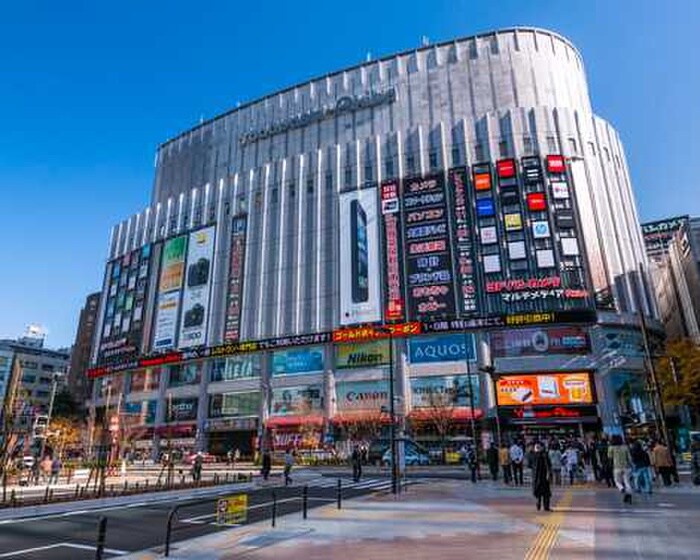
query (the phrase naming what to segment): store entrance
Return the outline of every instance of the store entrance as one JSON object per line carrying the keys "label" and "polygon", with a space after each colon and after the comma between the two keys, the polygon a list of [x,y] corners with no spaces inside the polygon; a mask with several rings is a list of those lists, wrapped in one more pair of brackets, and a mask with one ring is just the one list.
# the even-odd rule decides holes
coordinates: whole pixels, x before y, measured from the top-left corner
{"label": "store entrance", "polygon": [[256,431],[244,431],[239,430],[235,431],[231,431],[209,432],[209,447],[208,452],[221,457],[225,457],[228,451],[238,449],[241,459],[248,460],[252,458],[253,454],[253,443],[256,437]]}

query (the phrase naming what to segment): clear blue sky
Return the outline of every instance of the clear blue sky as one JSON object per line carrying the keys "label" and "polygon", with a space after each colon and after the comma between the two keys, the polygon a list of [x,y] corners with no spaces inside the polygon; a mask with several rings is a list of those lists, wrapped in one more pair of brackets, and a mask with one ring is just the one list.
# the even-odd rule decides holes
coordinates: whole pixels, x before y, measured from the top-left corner
{"label": "clear blue sky", "polygon": [[29,322],[41,323],[49,330],[49,346],[70,345],[74,338],[79,310],[86,294],[100,287],[110,225],[147,206],[153,178],[153,162],[156,144],[198,122],[244,101],[319,74],[363,61],[369,51],[375,57],[417,46],[422,35],[435,42],[501,27],[528,25],[553,29],[570,38],[584,55],[594,109],[618,128],[625,143],[642,220],[683,213],[700,214],[700,191],[698,183],[700,113],[697,94],[700,89],[700,50],[696,32],[700,23],[700,1],[607,0],[430,0],[322,2],[164,1],[42,1],[5,2],[0,17],[0,171],[2,263],[0,270],[0,337],[18,336]]}

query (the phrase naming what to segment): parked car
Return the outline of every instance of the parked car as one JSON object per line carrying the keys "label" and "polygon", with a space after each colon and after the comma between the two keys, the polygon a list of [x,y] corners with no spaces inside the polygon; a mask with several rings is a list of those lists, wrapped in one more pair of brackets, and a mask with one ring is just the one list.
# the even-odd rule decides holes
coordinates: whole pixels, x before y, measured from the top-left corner
{"label": "parked car", "polygon": [[[417,465],[429,465],[431,462],[429,451],[414,441],[409,439],[404,440],[404,450],[406,465],[412,466]],[[382,457],[382,463],[386,465],[391,465],[391,450],[389,447]]]}
{"label": "parked car", "polygon": [[388,439],[376,439],[371,442],[369,446],[368,451],[367,462],[372,465],[379,465],[382,461],[384,455],[390,444]]}

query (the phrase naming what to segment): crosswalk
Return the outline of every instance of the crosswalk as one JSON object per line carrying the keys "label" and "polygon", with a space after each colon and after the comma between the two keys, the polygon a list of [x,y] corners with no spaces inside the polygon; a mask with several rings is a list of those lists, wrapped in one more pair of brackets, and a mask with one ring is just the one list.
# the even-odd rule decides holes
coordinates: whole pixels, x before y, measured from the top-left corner
{"label": "crosswalk", "polygon": [[[350,478],[340,478],[342,488],[345,490],[349,489],[356,490],[366,490],[377,491],[391,488],[391,480],[386,478],[363,478],[357,483]],[[337,488],[338,478],[319,476],[309,480],[300,480],[298,481],[293,479],[294,485],[305,485],[311,488]]]}

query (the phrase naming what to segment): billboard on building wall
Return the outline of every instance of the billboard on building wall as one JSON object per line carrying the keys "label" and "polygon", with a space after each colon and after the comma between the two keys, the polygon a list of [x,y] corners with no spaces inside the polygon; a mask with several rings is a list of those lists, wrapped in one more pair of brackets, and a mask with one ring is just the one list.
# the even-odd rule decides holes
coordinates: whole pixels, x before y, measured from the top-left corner
{"label": "billboard on building wall", "polygon": [[451,317],[455,315],[455,298],[450,227],[448,212],[447,195],[444,182],[444,176],[441,172],[424,177],[405,179],[403,200],[404,240],[406,266],[407,302],[409,320],[430,320],[443,317]]}
{"label": "billboard on building wall", "polygon": [[[415,377],[410,379],[411,399],[413,408],[427,408],[443,406],[466,407],[470,406],[473,398],[474,407],[479,406],[480,400],[479,375],[471,375],[471,385],[468,375],[450,375],[446,376]],[[469,395],[473,391],[473,397]]]}
{"label": "billboard on building wall", "polygon": [[323,385],[307,385],[294,387],[276,388],[272,388],[270,415],[275,416],[306,415],[322,412],[324,408],[323,393]]}
{"label": "billboard on building wall", "polygon": [[396,179],[382,184],[380,188],[383,242],[384,246],[384,269],[386,300],[386,304],[384,312],[384,318],[386,322],[401,321],[405,318],[405,302],[404,285],[401,198],[401,183]]}
{"label": "billboard on building wall", "polygon": [[498,358],[507,358],[531,356],[550,354],[584,354],[590,351],[590,340],[586,329],[576,326],[559,326],[555,327],[493,331],[490,335],[490,343],[492,356]]}
{"label": "billboard on building wall", "polygon": [[470,362],[476,361],[476,351],[474,338],[473,334],[460,334],[454,334],[423,336],[415,337],[408,340],[409,361],[414,364],[443,362],[452,361],[463,361],[468,358]]}
{"label": "billboard on building wall", "polygon": [[689,216],[685,215],[658,221],[641,224],[642,233],[647,254],[651,260],[660,260],[668,253],[668,247],[676,232],[689,220]]}
{"label": "billboard on building wall", "polygon": [[177,324],[179,312],[181,292],[184,281],[186,254],[187,236],[183,235],[166,241],[163,247],[159,285],[153,341],[153,350],[161,350],[174,348],[176,344]]}
{"label": "billboard on building wall", "polygon": [[452,199],[454,250],[454,267],[457,284],[457,302],[459,315],[463,317],[470,317],[478,314],[480,309],[477,270],[475,264],[474,227],[467,195],[467,168],[461,167],[450,170],[449,177],[449,187]]}
{"label": "billboard on building wall", "polygon": [[186,272],[182,302],[178,348],[184,348],[205,345],[207,341],[207,330],[212,279],[213,261],[215,234],[216,226],[210,226],[190,233],[189,237]]}
{"label": "billboard on building wall", "polygon": [[377,189],[374,187],[340,194],[340,248],[339,263],[340,285],[340,325],[346,325],[382,321],[382,312],[379,265],[379,244],[377,194]]}
{"label": "billboard on building wall", "polygon": [[557,373],[506,375],[499,377],[496,383],[497,402],[499,406],[546,405],[557,405],[594,404],[594,398],[590,375],[587,371],[573,373]]}
{"label": "billboard on building wall", "polygon": [[369,342],[350,344],[336,344],[336,359],[335,361],[337,369],[363,368],[368,368],[390,364],[390,344],[388,340],[375,340]]}
{"label": "billboard on building wall", "polygon": [[143,352],[142,342],[146,314],[149,280],[155,265],[152,253],[152,246],[148,244],[110,262],[107,269],[108,284],[107,297],[104,305],[102,327],[98,349],[98,361],[103,362],[137,356]]}
{"label": "billboard on building wall", "polygon": [[385,380],[355,381],[346,382],[340,381],[336,383],[336,402],[338,411],[343,412],[355,410],[360,410],[367,411],[372,410],[378,412],[389,405],[389,381]]}
{"label": "billboard on building wall", "polygon": [[224,342],[237,342],[240,338],[240,326],[243,291],[245,254],[247,231],[247,216],[243,215],[233,218],[232,226],[227,300],[226,307],[226,318],[224,336]]}
{"label": "billboard on building wall", "polygon": [[273,375],[282,375],[299,374],[323,371],[324,367],[323,352],[323,347],[306,347],[308,348],[293,349],[273,352],[272,357],[272,371]]}

